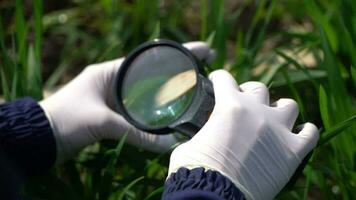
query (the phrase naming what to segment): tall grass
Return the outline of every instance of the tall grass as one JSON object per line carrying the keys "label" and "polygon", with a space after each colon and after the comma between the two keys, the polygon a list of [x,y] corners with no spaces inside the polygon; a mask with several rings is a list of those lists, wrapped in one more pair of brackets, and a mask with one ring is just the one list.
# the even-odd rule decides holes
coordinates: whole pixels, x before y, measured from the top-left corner
{"label": "tall grass", "polygon": [[[254,80],[264,82],[269,86],[272,98],[291,97],[297,100],[301,113],[298,123],[309,121],[315,122],[320,129],[321,138],[303,173],[293,187],[281,192],[277,199],[333,199],[337,198],[352,199],[356,196],[356,147],[356,116],[355,102],[356,80],[356,5],[352,0],[323,1],[319,0],[257,1],[252,0],[235,3],[222,0],[178,1],[155,0],[151,1],[136,0],[132,1],[103,0],[97,1],[75,1],[60,10],[45,11],[42,0],[34,0],[30,6],[21,0],[12,2],[0,3],[0,59],[1,94],[8,101],[24,96],[32,96],[37,99],[42,99],[43,89],[50,90],[65,81],[65,77],[74,75],[87,64],[115,58],[124,55],[141,42],[157,37],[168,38],[182,42],[199,39],[208,41],[218,52],[217,59],[207,71],[219,68],[224,68],[230,71],[239,82]],[[125,136],[120,142],[104,141],[91,146],[82,151],[76,158],[61,166],[56,167],[46,174],[29,181],[24,190],[24,195],[36,199],[158,199],[162,192],[168,164],[168,153],[163,151],[160,156],[124,144]],[[46,41],[52,42],[58,39],[63,40],[60,50],[56,49],[56,57],[59,61],[53,66],[47,65],[44,56],[48,48],[43,45]],[[42,69],[52,72],[43,78]]]}

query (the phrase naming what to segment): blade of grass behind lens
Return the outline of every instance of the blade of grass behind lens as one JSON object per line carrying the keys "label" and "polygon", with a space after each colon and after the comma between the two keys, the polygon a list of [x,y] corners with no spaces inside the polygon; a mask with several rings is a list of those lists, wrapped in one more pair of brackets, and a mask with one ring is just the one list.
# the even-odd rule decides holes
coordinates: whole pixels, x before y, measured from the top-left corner
{"label": "blade of grass behind lens", "polygon": [[222,0],[213,0],[215,1],[210,1],[211,5],[210,7],[211,13],[211,15],[209,15],[209,21],[211,20],[212,24],[212,28],[211,30],[215,31],[214,43],[213,47],[215,48],[218,53],[216,58],[212,65],[214,69],[222,68],[225,62],[226,54],[226,39],[228,31],[228,26],[225,21],[224,18],[224,1]]}
{"label": "blade of grass behind lens", "polygon": [[271,20],[273,12],[276,6],[277,0],[273,0],[268,8],[266,16],[264,17],[264,21],[262,26],[261,29],[260,28],[258,32],[257,39],[254,41],[258,41],[252,47],[252,52],[251,54],[253,58],[256,57],[257,53],[262,46],[266,33],[267,28]]}
{"label": "blade of grass behind lens", "polygon": [[301,116],[303,122],[305,122],[307,121],[307,117],[304,105],[300,96],[297,90],[293,84],[290,80],[290,78],[286,69],[284,68],[281,69],[282,74],[284,77],[287,83],[289,88],[293,95],[293,96],[298,104]]}
{"label": "blade of grass behind lens", "polygon": [[313,170],[312,166],[314,162],[314,160],[315,160],[318,153],[318,149],[315,149],[311,157],[309,163],[311,164],[306,165],[305,172],[306,170],[306,177],[305,184],[306,184],[303,195],[303,199],[306,200],[308,199],[308,194],[311,184],[311,179],[313,175]]}
{"label": "blade of grass behind lens", "polygon": [[34,7],[35,31],[35,44],[34,46],[35,50],[36,60],[39,61],[39,66],[41,63],[40,64],[41,59],[42,41],[42,27],[43,9],[43,5],[42,0],[35,0],[34,3]]}
{"label": "blade of grass behind lens", "polygon": [[[29,62],[28,64],[28,81],[27,86],[28,86],[27,90],[29,91],[31,96],[35,97],[38,100],[42,99],[42,95],[43,85],[41,74],[41,62],[42,40],[42,25],[43,9],[43,5],[42,0],[35,0],[34,3],[34,12],[35,36],[34,47],[30,46],[29,47],[29,51],[34,51],[34,53],[33,58],[30,58],[30,54],[28,60],[33,59],[34,63],[33,64],[35,65],[31,66]],[[35,49],[30,49],[33,48]]]}
{"label": "blade of grass behind lens", "polygon": [[5,30],[2,21],[2,17],[0,14],[0,65],[4,72],[7,76],[12,74],[14,69],[13,70],[12,64],[12,60],[11,62],[10,58],[8,54],[8,51],[5,45]]}
{"label": "blade of grass behind lens", "polygon": [[131,187],[133,187],[135,184],[144,179],[144,177],[142,176],[134,180],[126,186],[120,194],[118,198],[116,199],[120,200],[123,200],[125,196]]}
{"label": "blade of grass behind lens", "polygon": [[149,37],[149,40],[157,39],[160,38],[160,21],[157,21],[155,25],[154,29]]}
{"label": "blade of grass behind lens", "polygon": [[[17,65],[15,60],[11,60],[13,61],[13,66],[14,68],[11,81],[11,98],[12,100],[22,96],[24,95],[24,91],[23,91],[21,86],[18,85],[21,85],[19,78],[22,74],[20,73],[21,69],[21,66]],[[13,54],[15,54],[16,50],[15,37],[12,33],[12,46]]]}
{"label": "blade of grass behind lens", "polygon": [[318,86],[315,80],[311,75],[307,69],[291,57],[287,55],[281,51],[277,49],[276,48],[275,52],[284,59],[295,66],[297,69],[302,71],[309,79],[312,83],[316,91],[318,90]]}
{"label": "blade of grass behind lens", "polygon": [[[272,17],[273,12],[276,5],[276,0],[273,0],[265,12],[267,1],[260,1],[257,8],[256,12],[254,14],[251,25],[245,34],[239,33],[237,37],[236,41],[239,45],[240,52],[236,50],[237,55],[236,56],[236,61],[233,65],[231,71],[238,80],[242,82],[247,81],[251,79],[251,68],[256,65],[256,56],[261,47],[262,47],[266,32],[268,26]],[[262,26],[257,26],[261,19],[263,19]],[[240,42],[241,38],[243,38],[243,43]],[[266,12],[266,16],[262,15]],[[256,38],[252,37],[256,34]]]}
{"label": "blade of grass behind lens", "polygon": [[38,100],[42,99],[42,88],[41,77],[41,73],[38,62],[39,62],[36,58],[34,47],[31,43],[29,46],[28,54],[27,71],[28,71],[27,76],[27,94]]}
{"label": "blade of grass behind lens", "polygon": [[290,63],[288,62],[280,64],[276,65],[272,65],[271,68],[270,66],[266,73],[263,74],[259,80],[261,82],[267,85],[269,85],[272,81],[274,77],[280,69],[287,67]]}
{"label": "blade of grass behind lens", "polygon": [[104,200],[108,199],[109,193],[111,189],[111,181],[115,174],[116,168],[115,166],[117,162],[125,142],[128,135],[128,130],[122,137],[120,141],[118,143],[114,151],[109,162],[106,167],[105,167],[103,176],[102,177],[100,187],[99,198],[100,200]]}
{"label": "blade of grass behind lens", "polygon": [[338,45],[338,39],[336,34],[331,24],[330,25],[330,21],[328,18],[316,3],[314,0],[304,0],[304,4],[307,12],[311,17],[312,19],[323,27],[326,33],[328,39],[333,50],[336,50]]}
{"label": "blade of grass behind lens", "polygon": [[251,24],[246,34],[244,46],[246,47],[250,46],[253,34],[254,34],[258,21],[262,18],[262,14],[265,12],[263,11],[265,8],[266,2],[267,1],[263,0],[258,3],[255,13],[254,11],[254,13]]}
{"label": "blade of grass behind lens", "polygon": [[[295,84],[300,84],[300,82],[304,82],[305,81],[310,82],[310,80],[305,74],[305,73],[298,70],[294,70],[292,71],[288,71],[288,73],[290,77],[291,82]],[[312,70],[308,70],[309,74],[317,81],[323,81],[327,79],[327,74],[325,70],[320,70],[314,69]],[[274,86],[274,87],[278,87],[287,85],[286,81],[285,81],[284,77],[277,73],[273,78]],[[270,70],[267,70],[267,74],[268,72]],[[265,75],[261,76],[264,77],[264,76]]]}
{"label": "blade of grass behind lens", "polygon": [[[339,71],[340,64],[336,58],[326,37],[325,33],[321,27],[320,29],[320,33],[323,51],[324,51],[325,57],[323,65],[326,70],[328,74],[328,83],[330,91],[329,96],[333,99],[334,103],[332,110],[329,111],[333,113],[333,124],[344,120],[355,112],[354,108],[352,106],[350,96],[348,95],[346,87],[341,76],[340,69]],[[338,149],[346,154],[348,158],[347,160],[351,165],[350,167],[354,166],[354,160],[353,156],[355,152],[354,146],[355,144],[354,140],[356,137],[353,135],[351,130],[344,130],[351,132],[348,134],[343,134],[334,141],[335,145],[337,145],[333,147]]]}
{"label": "blade of grass behind lens", "polygon": [[[321,146],[328,142],[329,141],[336,136],[342,133],[343,131],[351,126],[352,126],[356,125],[356,115],[353,115],[353,116],[344,121],[337,124],[330,128],[331,129],[327,131],[322,134],[322,138],[319,141],[317,146]],[[351,132],[350,132],[351,134],[353,133]]]}
{"label": "blade of grass behind lens", "polygon": [[25,60],[26,52],[26,42],[27,32],[27,28],[25,20],[24,12],[23,1],[21,0],[16,0],[15,21],[15,29],[16,37],[19,49],[20,59],[21,61]]}
{"label": "blade of grass behind lens", "polygon": [[[18,55],[18,62],[20,65],[21,77],[25,77],[23,75],[27,74],[26,67],[25,69],[27,62],[27,51],[26,53],[27,48],[26,44],[27,34],[27,26],[25,21],[24,10],[24,4],[22,0],[16,0],[15,13],[15,32],[17,45]],[[20,90],[23,91],[25,84],[26,86],[25,80],[27,79],[20,79],[22,83],[22,84],[18,85]]]}
{"label": "blade of grass behind lens", "polygon": [[45,88],[50,90],[53,89],[58,82],[65,71],[70,67],[70,63],[74,60],[79,58],[84,55],[84,54],[86,50],[85,48],[82,48],[78,50],[73,53],[70,49],[72,48],[71,45],[73,43],[69,42],[65,45],[65,46],[60,57],[60,58],[61,61],[59,65],[55,70],[50,76],[45,83]]}
{"label": "blade of grass behind lens", "polygon": [[206,42],[210,47],[214,45],[213,44],[215,39],[216,32],[214,31],[212,31],[209,35],[207,39],[205,40]]}
{"label": "blade of grass behind lens", "polygon": [[352,66],[351,69],[351,74],[353,81],[355,91],[356,89],[356,68]]}
{"label": "blade of grass behind lens", "polygon": [[9,58],[7,50],[5,46],[5,33],[2,22],[2,17],[0,14],[0,71],[1,87],[3,95],[6,101],[9,101],[11,98],[10,91],[9,82],[8,78],[10,78],[12,74],[12,70],[10,58]]}
{"label": "blade of grass behind lens", "polygon": [[328,100],[324,87],[321,85],[320,84],[319,91],[319,107],[322,120],[325,130],[329,130],[331,126],[330,123],[329,113],[328,104]]}
{"label": "blade of grass behind lens", "polygon": [[6,101],[10,101],[11,100],[10,89],[8,85],[7,79],[4,72],[3,68],[1,66],[0,71],[0,75],[2,87],[1,87],[4,98]]}
{"label": "blade of grass behind lens", "polygon": [[144,200],[149,200],[154,198],[154,196],[156,200],[157,197],[156,196],[163,193],[164,189],[163,185],[162,187],[160,187],[156,189],[147,196]]}
{"label": "blade of grass behind lens", "polygon": [[355,19],[356,17],[355,11],[356,12],[351,5],[355,4],[356,3],[347,2],[343,1],[343,2],[334,7],[336,7],[340,8],[340,12],[341,14],[338,13],[334,15],[336,19],[336,23],[334,23],[335,29],[341,37],[339,37],[341,46],[340,47],[341,51],[345,51],[349,55],[348,57],[353,65],[356,65],[356,57],[353,55],[356,55],[356,42],[355,38],[356,34],[356,29],[355,31],[351,30],[353,25],[356,21]]}
{"label": "blade of grass behind lens", "polygon": [[201,21],[200,26],[201,24],[200,31],[200,39],[201,41],[205,41],[207,37],[208,31],[208,5],[207,0],[200,0],[200,19]]}

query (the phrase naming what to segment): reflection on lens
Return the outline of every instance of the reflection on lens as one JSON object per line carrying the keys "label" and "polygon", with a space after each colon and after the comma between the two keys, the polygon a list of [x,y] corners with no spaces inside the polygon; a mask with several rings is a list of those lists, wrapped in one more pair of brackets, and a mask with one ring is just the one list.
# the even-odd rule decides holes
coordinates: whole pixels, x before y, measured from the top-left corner
{"label": "reflection on lens", "polygon": [[135,59],[128,68],[123,81],[122,90],[123,103],[129,115],[138,122],[146,126],[155,127],[166,126],[173,122],[180,117],[190,104],[195,93],[196,79],[196,72],[193,63],[189,57],[179,50],[175,48],[166,46],[161,46],[148,49],[135,58]]}
{"label": "reflection on lens", "polygon": [[156,94],[155,99],[155,105],[158,107],[162,106],[176,99],[185,94],[196,85],[196,74],[194,69],[192,69],[178,74],[169,79],[169,80],[162,85]]}

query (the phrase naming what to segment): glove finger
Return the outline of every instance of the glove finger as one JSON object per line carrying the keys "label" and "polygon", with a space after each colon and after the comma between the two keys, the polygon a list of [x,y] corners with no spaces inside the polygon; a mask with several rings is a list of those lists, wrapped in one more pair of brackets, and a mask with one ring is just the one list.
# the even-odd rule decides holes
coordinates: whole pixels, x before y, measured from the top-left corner
{"label": "glove finger", "polygon": [[113,110],[117,108],[116,89],[115,87],[116,83],[116,76],[121,65],[124,59],[125,58],[118,58],[118,59],[90,65],[86,68],[86,71],[88,71],[92,73],[91,77],[95,78],[97,84],[94,84],[99,87],[96,91],[99,91],[99,97],[103,99],[107,106],[108,106]]}
{"label": "glove finger", "polygon": [[132,145],[141,148],[154,152],[163,152],[168,150],[173,145],[178,142],[176,138],[175,138],[173,134],[165,135],[158,135],[147,133],[136,128],[127,122],[124,118],[113,111],[109,110],[108,113],[108,119],[106,119],[105,128],[105,134],[102,135],[102,138],[109,139],[120,139],[127,131],[128,133],[127,142]]}
{"label": "glove finger", "polygon": [[308,123],[303,124],[298,126],[297,128],[300,129],[299,133],[296,135],[299,139],[300,140],[299,147],[297,150],[298,156],[299,154],[300,158],[304,158],[316,145],[318,141],[319,137],[319,135],[317,127],[313,124],[308,122]]}
{"label": "glove finger", "polygon": [[209,64],[210,64],[214,61],[216,57],[216,53],[215,50],[211,49],[207,43],[199,41],[194,41],[196,42],[192,42],[184,43],[183,46],[190,50],[198,59],[206,62]]}
{"label": "glove finger", "polygon": [[227,102],[225,101],[231,98],[228,98],[236,92],[234,91],[239,91],[240,89],[237,83],[233,77],[227,71],[223,70],[217,70],[209,74],[209,79],[212,81],[215,95],[216,104],[220,104],[224,102]]}
{"label": "glove finger", "polygon": [[269,105],[269,95],[268,88],[263,83],[251,81],[242,84],[239,86],[244,93],[250,94],[256,97],[256,100],[261,103],[267,105]]}
{"label": "glove finger", "polygon": [[280,114],[280,121],[287,126],[289,130],[291,130],[298,116],[299,112],[298,104],[292,99],[283,98],[281,99],[271,105],[272,107],[276,107],[276,108]]}
{"label": "glove finger", "polygon": [[118,58],[116,59],[107,61],[100,63],[92,64],[89,66],[87,67],[97,67],[103,69],[101,70],[105,70],[109,72],[107,73],[115,73],[116,76],[117,71],[121,65],[124,59],[125,58]]}

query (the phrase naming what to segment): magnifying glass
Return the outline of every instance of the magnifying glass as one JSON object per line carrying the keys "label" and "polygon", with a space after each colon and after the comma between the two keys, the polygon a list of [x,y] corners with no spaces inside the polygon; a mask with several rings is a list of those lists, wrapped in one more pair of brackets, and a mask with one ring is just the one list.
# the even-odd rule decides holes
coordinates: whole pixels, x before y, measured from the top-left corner
{"label": "magnifying glass", "polygon": [[116,84],[119,111],[127,121],[136,127],[144,131],[157,134],[167,134],[176,131],[182,133],[191,137],[198,132],[208,119],[214,107],[214,94],[212,84],[204,75],[202,64],[194,56],[191,52],[180,44],[170,40],[157,39],[143,44],[138,47],[131,52],[124,61],[118,72]]}

